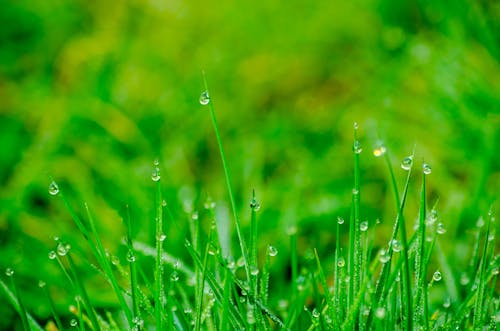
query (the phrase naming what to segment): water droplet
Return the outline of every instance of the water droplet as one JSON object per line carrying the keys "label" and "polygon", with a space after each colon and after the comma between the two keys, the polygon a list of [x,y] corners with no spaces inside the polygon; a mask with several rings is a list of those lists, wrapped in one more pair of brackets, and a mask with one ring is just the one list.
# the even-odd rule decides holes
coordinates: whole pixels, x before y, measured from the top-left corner
{"label": "water droplet", "polygon": [[385,249],[381,249],[379,253],[379,261],[383,264],[388,263],[390,259],[390,255],[388,253]]}
{"label": "water droplet", "polygon": [[429,164],[425,163],[424,163],[422,167],[423,169],[423,173],[427,175],[431,173],[432,171],[432,170]]}
{"label": "water droplet", "polygon": [[441,272],[438,270],[436,271],[435,271],[433,275],[433,279],[435,282],[439,282],[442,278]]}
{"label": "water droplet", "polygon": [[320,317],[320,313],[315,307],[312,312],[312,317],[316,319]]}
{"label": "water droplet", "polygon": [[255,266],[251,266],[250,269],[250,274],[253,276],[257,276],[259,272],[259,269]]}
{"label": "water droplet", "polygon": [[167,204],[166,200],[162,200],[162,206],[165,207],[167,206]]}
{"label": "water droplet", "polygon": [[358,126],[359,127],[357,122],[354,122],[353,125],[354,130],[358,130]]}
{"label": "water droplet", "polygon": [[379,157],[385,154],[386,151],[386,147],[383,145],[381,145],[379,146],[373,150],[373,154],[375,157]]}
{"label": "water droplet", "polygon": [[203,91],[200,95],[199,101],[201,105],[208,105],[210,101],[210,97],[208,91]]}
{"label": "water droplet", "polygon": [[354,195],[358,195],[359,194],[359,190],[355,188],[352,189],[352,194]]}
{"label": "water droplet", "polygon": [[240,297],[239,299],[240,303],[245,303],[246,302],[246,298],[244,297]]}
{"label": "water droplet", "polygon": [[250,208],[254,211],[258,211],[260,208],[261,207],[259,202],[254,198],[253,197],[250,203]]}
{"label": "water droplet", "polygon": [[437,225],[437,226],[436,230],[437,234],[442,234],[446,233],[446,230],[443,223],[439,222]]}
{"label": "water droplet", "polygon": [[167,236],[163,233],[157,236],[157,240],[161,242],[165,241],[166,237]]}
{"label": "water droplet", "polygon": [[61,242],[59,242],[57,246],[57,254],[60,256],[64,256],[68,253],[69,249],[68,250],[67,245],[65,245]]}
{"label": "water droplet", "polygon": [[464,286],[468,285],[470,281],[470,279],[468,275],[465,272],[461,274],[460,280],[460,284]]}
{"label": "water droplet", "polygon": [[158,182],[160,179],[161,178],[160,173],[160,169],[156,166],[155,166],[152,171],[151,179],[155,182]]}
{"label": "water droplet", "polygon": [[235,268],[235,264],[234,260],[231,260],[227,262],[227,267],[231,270],[233,270]]}
{"label": "water droplet", "polygon": [[476,226],[479,228],[483,227],[485,223],[483,218],[481,217],[479,217],[478,222],[477,220]]}
{"label": "water droplet", "polygon": [[494,241],[495,237],[495,234],[494,233],[490,233],[488,236],[488,241]]}
{"label": "water droplet", "polygon": [[368,222],[366,221],[364,221],[360,223],[360,231],[364,232],[368,230]]}
{"label": "water droplet", "polygon": [[413,157],[411,156],[409,156],[404,158],[401,164],[401,167],[402,169],[407,171],[411,169],[413,161]]}
{"label": "water droplet", "polygon": [[127,253],[127,254],[126,258],[128,262],[132,263],[136,261],[136,258],[134,252],[131,250],[130,249]]}
{"label": "water droplet", "polygon": [[245,265],[245,261],[243,257],[241,257],[237,260],[236,264],[238,268],[240,268],[244,266]]}
{"label": "water droplet", "polygon": [[375,316],[379,319],[384,319],[386,315],[386,309],[383,307],[377,307],[377,308],[375,312]]}
{"label": "water droplet", "polygon": [[291,236],[296,234],[297,232],[297,227],[295,225],[292,225],[288,226],[288,227],[286,231],[288,236]]}
{"label": "water droplet", "polygon": [[341,268],[343,268],[345,265],[345,261],[344,256],[343,258],[342,256],[338,258],[337,262],[337,266]]}
{"label": "water droplet", "polygon": [[57,255],[55,251],[50,251],[48,254],[49,259],[53,260],[54,259],[58,256]]}
{"label": "water droplet", "polygon": [[218,250],[213,244],[211,244],[208,249],[207,253],[212,256],[215,256],[217,254]]}
{"label": "water droplet", "polygon": [[38,285],[40,288],[44,288],[46,286],[46,282],[42,280],[39,280]]}
{"label": "water droplet", "polygon": [[353,144],[353,152],[356,154],[360,154],[362,152],[362,148],[361,143],[357,140],[355,140]]}
{"label": "water droplet", "polygon": [[191,218],[194,222],[195,221],[199,219],[199,213],[196,211],[194,211],[191,216]]}
{"label": "water droplet", "polygon": [[449,308],[451,305],[451,301],[450,297],[447,297],[443,303],[443,307],[445,308]]}
{"label": "water droplet", "polygon": [[345,221],[342,217],[338,216],[337,219],[338,224],[342,225],[342,223],[343,225]]}
{"label": "water droplet", "polygon": [[14,272],[15,271],[11,268],[7,268],[5,272],[5,274],[9,277],[13,276]]}
{"label": "water droplet", "polygon": [[492,271],[492,275],[494,276],[499,274],[499,268],[494,268]]}
{"label": "water droplet", "polygon": [[52,181],[49,185],[48,189],[49,193],[50,194],[54,196],[58,194],[59,192],[59,188],[56,182],[54,181]]}
{"label": "water droplet", "polygon": [[204,203],[204,208],[208,210],[211,209],[215,209],[216,205],[216,203],[209,197],[208,196]]}
{"label": "water droplet", "polygon": [[171,275],[170,278],[171,281],[174,282],[178,281],[179,280],[179,276],[178,272],[174,270]]}
{"label": "water droplet", "polygon": [[76,319],[71,319],[70,324],[70,326],[75,327],[79,324],[78,323]]}
{"label": "water droplet", "polygon": [[402,246],[401,242],[397,241],[399,240],[393,239],[392,242],[392,248],[394,252],[400,252],[402,250]]}
{"label": "water droplet", "polygon": [[278,254],[278,251],[276,247],[270,245],[269,247],[268,245],[268,252],[269,256],[274,257]]}

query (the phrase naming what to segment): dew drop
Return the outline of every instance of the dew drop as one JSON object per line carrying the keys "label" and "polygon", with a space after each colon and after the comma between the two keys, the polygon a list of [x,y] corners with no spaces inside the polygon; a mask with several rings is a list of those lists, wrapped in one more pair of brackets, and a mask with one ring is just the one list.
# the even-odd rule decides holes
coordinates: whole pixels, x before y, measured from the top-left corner
{"label": "dew drop", "polygon": [[379,261],[383,264],[388,263],[390,259],[390,256],[385,249],[381,249],[379,253]]}
{"label": "dew drop", "polygon": [[431,173],[432,171],[432,170],[429,164],[425,163],[424,163],[422,167],[423,169],[423,173],[427,175]]}
{"label": "dew drop", "polygon": [[477,220],[476,226],[479,228],[483,227],[485,223],[483,218],[481,217],[479,217],[478,222]]}
{"label": "dew drop", "polygon": [[128,262],[132,263],[136,261],[136,258],[134,252],[131,250],[130,249],[127,253],[127,254],[126,258]]}
{"label": "dew drop", "polygon": [[386,309],[383,307],[378,307],[375,312],[375,316],[379,319],[384,319],[386,315]]}
{"label": "dew drop", "polygon": [[342,256],[338,258],[337,262],[337,266],[341,268],[343,268],[345,265],[345,261],[344,256],[343,258]]}
{"label": "dew drop", "polygon": [[449,308],[451,306],[451,302],[450,297],[447,297],[443,303],[443,307],[445,308]]}
{"label": "dew drop", "polygon": [[162,206],[165,207],[167,206],[167,204],[166,200],[162,200]]}
{"label": "dew drop", "polygon": [[227,267],[231,270],[233,270],[235,268],[235,264],[234,260],[231,260],[227,262]]}
{"label": "dew drop", "polygon": [[191,214],[191,218],[194,222],[195,221],[199,219],[199,213],[196,211],[195,211]]}
{"label": "dew drop", "polygon": [[158,236],[157,235],[157,240],[161,242],[165,241],[166,237],[167,236],[163,233],[161,234]]}
{"label": "dew drop", "polygon": [[260,206],[261,207],[259,202],[254,198],[253,197],[250,203],[250,207],[253,211],[257,211],[260,210]]}
{"label": "dew drop", "polygon": [[392,247],[394,252],[400,252],[402,250],[402,246],[401,242],[397,241],[399,240],[393,239],[392,242]]}
{"label": "dew drop", "polygon": [[250,269],[250,274],[253,276],[257,276],[259,273],[259,269],[255,266],[251,266]]}
{"label": "dew drop", "polygon": [[339,216],[337,218],[338,225],[339,223],[340,225],[344,224],[345,221],[344,218],[343,218]]}
{"label": "dew drop", "polygon": [[204,208],[208,210],[213,209],[211,210],[215,209],[216,205],[216,203],[209,197],[205,200],[204,204]]}
{"label": "dew drop", "polygon": [[358,190],[355,188],[352,189],[352,194],[354,195],[358,195],[359,194],[359,190]]}
{"label": "dew drop", "polygon": [[368,222],[366,221],[364,221],[360,223],[360,231],[364,232],[368,230]]}
{"label": "dew drop", "polygon": [[179,280],[179,276],[178,272],[174,270],[171,275],[170,278],[171,281],[173,282],[177,282]]}
{"label": "dew drop", "polygon": [[52,181],[49,185],[48,189],[49,193],[49,194],[54,196],[58,194],[59,192],[59,187],[55,181]]}
{"label": "dew drop", "polygon": [[158,182],[160,179],[161,178],[160,173],[160,169],[156,166],[155,166],[152,171],[151,179],[155,182]]}
{"label": "dew drop", "polygon": [[57,253],[54,251],[50,251],[48,254],[49,259],[53,260],[54,259],[57,257]]}
{"label": "dew drop", "polygon": [[79,324],[78,323],[76,319],[71,319],[70,324],[70,326],[75,327]]}
{"label": "dew drop", "polygon": [[15,271],[11,268],[7,268],[5,272],[5,274],[9,277],[13,276],[14,272]]}
{"label": "dew drop", "polygon": [[320,313],[315,307],[312,312],[312,317],[316,319],[320,317]]}
{"label": "dew drop", "polygon": [[435,282],[439,282],[442,278],[441,272],[438,270],[436,271],[435,271],[433,275],[433,279]]}
{"label": "dew drop", "polygon": [[276,247],[270,245],[269,247],[268,245],[268,255],[272,257],[275,257],[278,253],[278,251]]}
{"label": "dew drop", "polygon": [[42,280],[39,280],[38,285],[40,288],[44,288],[46,286],[46,282]]}
{"label": "dew drop", "polygon": [[353,144],[353,152],[356,154],[360,154],[362,152],[362,148],[361,143],[357,140],[355,140]]}
{"label": "dew drop", "polygon": [[57,246],[57,254],[60,256],[65,256],[68,252],[69,250],[67,245],[65,245],[61,242],[59,242]]}
{"label": "dew drop", "polygon": [[210,101],[210,97],[208,91],[203,91],[200,95],[199,101],[201,105],[208,105]]}
{"label": "dew drop", "polygon": [[492,275],[494,276],[498,275],[500,271],[499,272],[499,268],[494,268],[492,271]]}
{"label": "dew drop", "polygon": [[383,145],[381,145],[373,150],[373,154],[375,157],[379,157],[385,154],[386,150],[386,147]]}
{"label": "dew drop", "polygon": [[437,225],[437,226],[436,230],[437,234],[442,234],[446,233],[446,230],[443,223],[439,222]]}
{"label": "dew drop", "polygon": [[460,279],[460,284],[464,286],[468,285],[470,281],[470,279],[468,275],[466,274],[468,273],[462,273]]}
{"label": "dew drop", "polygon": [[404,158],[401,164],[401,167],[402,169],[407,171],[411,169],[413,161],[413,157],[411,156],[409,156]]}
{"label": "dew drop", "polygon": [[238,268],[240,268],[244,266],[245,265],[245,261],[243,257],[241,257],[237,260],[236,264]]}
{"label": "dew drop", "polygon": [[354,130],[358,130],[358,126],[359,127],[357,122],[354,122],[353,125]]}

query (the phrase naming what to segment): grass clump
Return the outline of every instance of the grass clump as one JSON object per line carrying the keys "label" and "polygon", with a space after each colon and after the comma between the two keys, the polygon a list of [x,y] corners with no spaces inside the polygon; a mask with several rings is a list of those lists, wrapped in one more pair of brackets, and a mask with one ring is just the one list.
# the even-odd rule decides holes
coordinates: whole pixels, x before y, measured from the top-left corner
{"label": "grass clump", "polygon": [[[223,248],[215,205],[209,197],[204,204],[203,218],[192,212],[189,223],[189,234],[185,241],[185,249],[191,261],[169,254],[168,227],[179,229],[185,226],[173,214],[168,203],[163,199],[159,161],[155,161],[151,178],[155,184],[155,246],[133,239],[133,222],[127,208],[122,216],[127,229],[123,243],[124,253],[121,259],[107,251],[98,230],[98,225],[89,207],[85,204],[85,220],[78,215],[54,181],[50,184],[49,193],[60,198],[94,256],[89,258],[58,237],[55,249],[49,253],[49,258],[57,262],[71,287],[74,295],[74,305],[70,307],[71,317],[58,310],[45,282],[40,282],[53,315],[45,329],[108,330],[272,330],[430,330],[495,329],[500,320],[497,278],[500,260],[495,250],[494,213],[490,208],[475,231],[475,240],[469,270],[459,275],[455,273],[439,245],[440,237],[446,230],[436,214],[437,203],[428,210],[426,184],[432,168],[424,162],[417,165],[414,152],[402,160],[401,167],[406,173],[403,189],[399,190],[388,149],[381,144],[373,151],[374,155],[385,160],[396,212],[391,234],[379,233],[378,222],[370,224],[362,219],[361,199],[363,190],[360,173],[361,144],[358,139],[358,124],[354,126],[353,155],[354,175],[348,231],[348,245],[343,245],[342,236],[347,222],[340,216],[330,224],[336,240],[324,253],[314,248],[313,253],[301,258],[297,242],[300,231],[294,225],[288,234],[290,245],[290,277],[286,297],[271,297],[269,288],[273,282],[272,265],[279,251],[268,242],[264,257],[259,253],[258,214],[261,207],[254,190],[249,202],[250,232],[244,233],[232,187],[229,166],[223,146],[212,100],[206,82],[199,103],[208,108],[218,144],[237,236],[238,252],[234,257]],[[116,298],[116,306],[106,310],[93,300],[79,271],[82,264],[93,268],[111,288]],[[41,326],[25,308],[23,295],[17,287],[12,269],[6,271],[10,285],[0,280],[0,285],[7,299],[18,313],[24,330],[43,330]],[[419,211],[415,228],[409,226],[405,209],[414,171],[421,177]],[[440,300],[430,295],[437,284],[445,281],[446,295]],[[200,223],[209,220],[208,230]],[[461,283],[465,290],[458,292],[457,285]],[[140,263],[152,259],[155,263]]]}

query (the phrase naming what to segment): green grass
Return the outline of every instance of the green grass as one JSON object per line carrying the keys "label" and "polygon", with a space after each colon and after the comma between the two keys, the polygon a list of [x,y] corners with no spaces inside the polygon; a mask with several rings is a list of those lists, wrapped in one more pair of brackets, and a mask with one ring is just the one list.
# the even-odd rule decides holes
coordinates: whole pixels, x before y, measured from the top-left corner
{"label": "green grass", "polygon": [[[366,152],[359,143],[360,128],[355,124],[353,150],[353,186],[348,230],[342,216],[332,220],[328,227],[336,240],[321,250],[314,246],[308,255],[299,250],[300,228],[293,228],[288,234],[290,245],[290,255],[278,254],[276,248],[267,243],[262,243],[258,233],[259,213],[263,208],[257,200],[255,189],[249,199],[248,210],[238,210],[231,182],[229,167],[215,115],[214,105],[205,80],[205,89],[200,100],[204,108],[208,108],[219,150],[237,237],[234,242],[239,249],[233,255],[223,248],[216,207],[207,197],[203,213],[191,212],[187,223],[174,217],[168,202],[164,203],[159,161],[154,162],[152,179],[155,185],[154,209],[155,247],[133,238],[133,223],[127,206],[123,215],[125,226],[123,249],[117,256],[108,251],[98,230],[99,224],[85,203],[85,219],[80,217],[54,180],[49,187],[50,194],[58,197],[70,215],[93,256],[89,257],[68,243],[57,237],[55,250],[48,255],[47,263],[57,262],[66,278],[74,298],[71,316],[59,309],[48,288],[56,288],[58,284],[41,283],[40,296],[45,296],[52,313],[51,321],[60,329],[93,330],[145,330],[152,328],[167,330],[271,330],[275,329],[308,330],[440,330],[458,329],[491,330],[500,322],[497,278],[500,262],[495,244],[495,217],[491,207],[474,230],[473,256],[462,256],[470,261],[468,270],[462,275],[453,271],[448,256],[441,251],[439,243],[447,239],[443,224],[436,214],[437,202],[428,210],[427,184],[433,180],[429,165],[415,161],[415,151],[402,162],[403,173],[394,170],[389,148],[379,146],[374,152],[374,156],[384,156],[396,211],[393,217],[392,233],[387,233],[374,222],[364,222],[361,201],[363,183],[360,174],[361,155]],[[0,283],[7,300],[18,313],[24,330],[41,330],[41,326],[25,308],[25,293],[19,290],[13,270],[5,272],[10,281]],[[116,298],[112,307],[103,307],[89,294],[87,280],[81,276],[81,269],[94,269],[101,282],[109,286]],[[189,237],[185,237],[185,250],[192,260],[168,254],[173,242],[166,234],[169,226],[182,233],[182,228],[189,228]],[[290,279],[282,284],[286,289],[279,297],[269,290],[278,275],[273,273],[273,266],[279,258],[290,267]],[[416,191],[420,180],[419,215],[407,215],[405,207],[412,190]],[[239,216],[246,213],[250,218],[249,233],[245,234]],[[460,293],[455,289],[464,277],[471,279]],[[399,175],[405,178],[403,189],[399,189],[397,183]],[[342,240],[342,234],[348,235],[347,244]]]}

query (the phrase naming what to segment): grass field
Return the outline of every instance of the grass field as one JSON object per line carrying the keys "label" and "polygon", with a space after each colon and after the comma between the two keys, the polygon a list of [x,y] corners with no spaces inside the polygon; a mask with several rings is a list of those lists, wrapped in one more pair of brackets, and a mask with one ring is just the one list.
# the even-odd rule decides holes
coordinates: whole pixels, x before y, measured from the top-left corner
{"label": "grass field", "polygon": [[135,1],[91,4],[53,0],[49,1],[6,1],[0,10],[3,25],[0,31],[0,236],[1,253],[0,330],[53,329],[155,329],[347,329],[493,329],[500,322],[499,309],[497,217],[500,170],[498,155],[500,136],[500,6],[492,2],[455,1],[451,3],[376,1],[295,3],[216,2]]}

